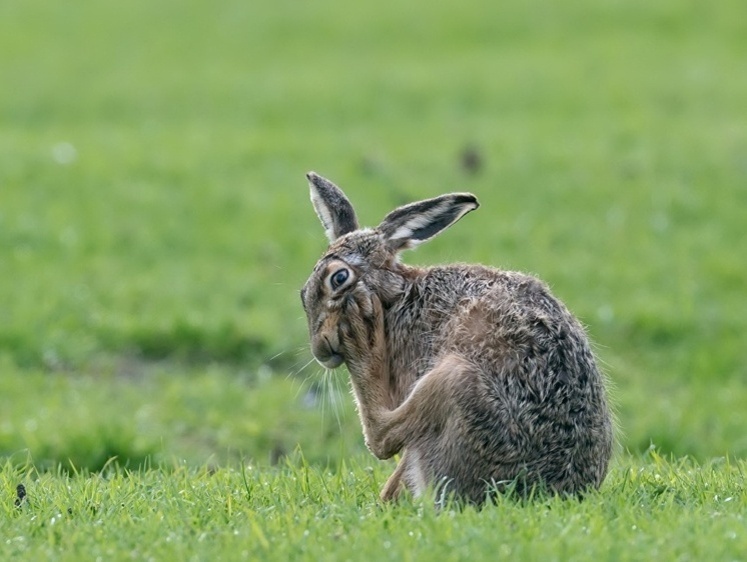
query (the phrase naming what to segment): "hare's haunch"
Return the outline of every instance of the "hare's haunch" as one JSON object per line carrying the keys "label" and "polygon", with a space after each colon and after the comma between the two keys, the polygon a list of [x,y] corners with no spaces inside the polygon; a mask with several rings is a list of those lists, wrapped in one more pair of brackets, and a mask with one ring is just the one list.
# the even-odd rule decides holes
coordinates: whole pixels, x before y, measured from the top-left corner
{"label": "hare's haunch", "polygon": [[360,229],[351,203],[336,185],[312,172],[308,174],[312,203],[331,243],[300,293],[308,320],[312,353],[326,368],[348,367],[367,446],[377,458],[385,459],[401,452],[401,460],[381,493],[383,500],[394,499],[404,488],[417,496],[429,486],[444,486],[447,492],[477,504],[485,500],[488,492],[510,484],[523,492],[538,485],[554,492],[576,494],[602,484],[613,449],[613,429],[603,381],[582,326],[542,282],[530,276],[477,265],[456,264],[426,268],[410,267],[399,262],[399,251],[428,240],[479,206],[474,195],[456,192],[394,209],[375,229]]}

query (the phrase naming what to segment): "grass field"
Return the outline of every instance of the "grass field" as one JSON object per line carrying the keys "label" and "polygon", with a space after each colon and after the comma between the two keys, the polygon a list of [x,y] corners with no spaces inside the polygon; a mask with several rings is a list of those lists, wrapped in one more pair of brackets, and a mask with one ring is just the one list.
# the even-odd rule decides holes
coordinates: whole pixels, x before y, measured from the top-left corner
{"label": "grass field", "polygon": [[[554,6],[539,2],[380,2],[352,6],[336,0],[307,3],[160,1],[52,3],[28,0],[0,5],[0,442],[0,557],[72,559],[235,559],[421,559],[745,559],[747,423],[747,23],[739,0],[709,2],[571,0]],[[297,291],[326,244],[310,204],[304,174],[311,168],[339,182],[357,207],[363,223],[374,224],[395,205],[457,189],[476,193],[483,206],[437,240],[406,256],[411,263],[476,261],[540,275],[587,325],[612,385],[622,443],[610,477],[600,492],[581,504],[550,499],[522,505],[507,500],[481,511],[449,509],[437,515],[426,501],[380,508],[375,495],[391,466],[366,455],[343,373],[325,378],[311,360]],[[16,508],[16,485],[25,484],[29,501]],[[464,152],[478,154],[479,167],[465,166]]]}
{"label": "grass field", "polygon": [[616,467],[604,490],[581,502],[542,498],[523,504],[507,499],[480,511],[451,505],[436,513],[431,498],[381,507],[374,499],[386,476],[380,466],[354,463],[329,471],[305,465],[296,458],[283,468],[272,470],[218,468],[217,472],[179,467],[133,473],[110,469],[96,475],[80,474],[69,478],[57,473],[38,474],[5,466],[0,479],[3,488],[22,478],[34,480],[35,495],[29,494],[20,508],[8,504],[1,509],[4,544],[0,547],[5,559],[104,560],[393,560],[578,560],[582,561],[695,560],[743,560],[747,547],[744,513],[747,498],[744,489],[745,463],[696,465],[684,460],[671,464],[654,455]]}

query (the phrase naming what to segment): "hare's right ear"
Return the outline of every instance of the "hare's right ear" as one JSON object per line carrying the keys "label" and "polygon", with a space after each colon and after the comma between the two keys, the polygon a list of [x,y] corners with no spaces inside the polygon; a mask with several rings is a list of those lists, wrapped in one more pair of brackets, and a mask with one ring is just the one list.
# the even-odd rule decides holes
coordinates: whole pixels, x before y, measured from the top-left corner
{"label": "hare's right ear", "polygon": [[454,193],[410,204],[394,210],[387,215],[377,229],[381,232],[390,248],[395,251],[413,247],[431,238],[456,222],[467,213],[479,207],[479,203],[474,195],[467,193]]}
{"label": "hare's right ear", "polygon": [[307,177],[309,184],[312,204],[325,230],[326,235],[330,243],[343,235],[358,229],[358,222],[352,206],[340,188],[328,180],[318,175],[314,172],[308,172]]}

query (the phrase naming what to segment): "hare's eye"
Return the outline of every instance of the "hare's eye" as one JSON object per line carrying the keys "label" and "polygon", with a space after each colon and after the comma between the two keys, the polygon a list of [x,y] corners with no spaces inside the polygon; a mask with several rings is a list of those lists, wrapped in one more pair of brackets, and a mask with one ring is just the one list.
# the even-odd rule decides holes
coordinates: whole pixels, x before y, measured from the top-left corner
{"label": "hare's eye", "polygon": [[349,276],[349,272],[346,268],[342,268],[335,272],[330,278],[330,284],[333,290],[337,289],[341,286],[348,280]]}

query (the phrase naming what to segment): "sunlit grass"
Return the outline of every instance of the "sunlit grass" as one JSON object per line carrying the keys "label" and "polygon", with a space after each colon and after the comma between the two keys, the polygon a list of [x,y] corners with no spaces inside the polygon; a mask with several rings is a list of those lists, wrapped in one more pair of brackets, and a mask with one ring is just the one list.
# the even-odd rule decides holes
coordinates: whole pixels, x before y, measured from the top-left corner
{"label": "sunlit grass", "polygon": [[127,471],[110,466],[100,474],[37,473],[32,467],[7,463],[0,471],[0,492],[8,499],[15,497],[17,484],[23,483],[27,495],[17,508],[11,500],[0,505],[0,528],[6,540],[0,543],[2,558],[74,560],[86,557],[155,559],[174,558],[213,559],[219,551],[222,558],[276,560],[413,559],[585,560],[696,559],[721,560],[740,559],[745,550],[744,516],[747,505],[744,462],[720,460],[701,465],[688,460],[667,461],[653,453],[645,458],[617,463],[603,489],[581,501],[537,497],[529,502],[502,498],[481,510],[450,504],[437,511],[431,495],[418,501],[406,498],[396,506],[381,506],[375,498],[386,477],[381,465],[353,459],[331,471],[314,467],[298,456],[276,470],[236,464],[216,469],[169,466],[158,469]]}

